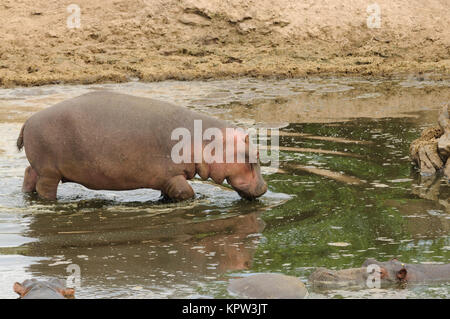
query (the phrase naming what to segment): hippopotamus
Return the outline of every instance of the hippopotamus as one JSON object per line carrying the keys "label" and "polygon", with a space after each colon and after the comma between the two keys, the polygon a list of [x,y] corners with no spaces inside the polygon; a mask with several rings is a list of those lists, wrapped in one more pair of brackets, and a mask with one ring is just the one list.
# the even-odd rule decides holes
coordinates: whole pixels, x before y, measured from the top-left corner
{"label": "hippopotamus", "polygon": [[[246,199],[254,199],[264,194],[268,187],[261,175],[258,154],[255,161],[251,161],[251,155],[255,152],[248,135],[227,122],[168,103],[151,99],[106,91],[99,91],[89,93],[64,101],[34,114],[24,123],[17,141],[17,146],[20,151],[23,146],[30,166],[26,167],[22,190],[27,193],[36,191],[41,198],[55,201],[59,182],[73,182],[94,190],[129,190],[141,188],[159,189],[165,198],[176,201],[189,199],[195,196],[194,191],[187,181],[197,174],[204,180],[211,178],[215,183],[222,184],[225,179],[240,196]],[[196,144],[195,137],[197,133],[206,136],[209,129],[220,129],[221,135],[207,136],[225,150],[222,155],[202,138]],[[182,154],[183,160],[174,160],[174,155]],[[228,153],[228,143],[233,146],[239,144],[245,147],[234,146]],[[180,141],[180,133],[188,136]]]}
{"label": "hippopotamus", "polygon": [[[331,270],[321,267],[315,270],[309,277],[309,282],[313,288],[318,290],[347,288],[360,289],[368,288],[368,281],[374,277],[369,278],[370,275],[374,275],[376,271],[379,271],[380,287],[401,286],[407,284],[414,284],[431,282],[436,281],[450,281],[450,264],[407,264],[395,259],[384,262],[380,262],[374,259],[367,259],[361,267],[338,270]],[[376,270],[373,265],[379,266],[379,270]]]}
{"label": "hippopotamus", "polygon": [[242,278],[231,280],[227,290],[232,294],[237,295],[242,298],[255,299],[302,299],[308,296],[308,292],[302,281],[296,277],[273,273],[261,273]]}
{"label": "hippopotamus", "polygon": [[16,282],[13,286],[13,290],[18,294],[20,299],[74,299],[75,290],[72,288],[67,288],[62,280],[54,278],[45,281],[41,281],[34,279],[28,279],[20,283]]}

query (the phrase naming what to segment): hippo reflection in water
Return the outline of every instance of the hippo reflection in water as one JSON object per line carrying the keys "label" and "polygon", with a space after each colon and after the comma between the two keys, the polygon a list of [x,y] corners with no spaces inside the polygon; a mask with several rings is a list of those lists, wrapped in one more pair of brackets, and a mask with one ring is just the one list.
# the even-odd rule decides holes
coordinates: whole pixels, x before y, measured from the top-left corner
{"label": "hippo reflection in water", "polygon": [[[441,282],[450,281],[450,264],[438,264],[434,265],[424,264],[406,264],[394,258],[390,261],[380,262],[374,259],[367,259],[360,268],[354,268],[339,270],[331,270],[324,268],[319,268],[310,275],[309,281],[314,289],[330,289],[357,288],[361,289],[369,287],[368,283],[378,272],[381,287],[386,287],[398,285],[402,286],[408,283],[414,284],[434,282]],[[372,266],[377,265],[379,268]]]}
{"label": "hippo reflection in water", "polygon": [[54,278],[52,278],[46,281],[41,281],[34,279],[30,279],[26,280],[21,283],[16,282],[13,287],[14,292],[16,292],[20,297],[20,299],[74,299],[75,290],[72,288],[67,288],[62,280]]}

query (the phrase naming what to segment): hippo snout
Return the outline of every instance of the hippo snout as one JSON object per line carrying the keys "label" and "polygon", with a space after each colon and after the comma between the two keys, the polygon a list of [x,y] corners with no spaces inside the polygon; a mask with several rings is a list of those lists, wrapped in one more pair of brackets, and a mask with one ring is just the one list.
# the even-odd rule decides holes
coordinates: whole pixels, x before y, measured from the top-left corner
{"label": "hippo snout", "polygon": [[267,189],[267,183],[263,181],[260,183],[253,188],[251,187],[246,187],[241,189],[237,188],[235,188],[235,189],[241,197],[246,199],[249,200],[253,200],[261,196],[266,193]]}
{"label": "hippo snout", "polygon": [[259,197],[266,193],[268,188],[267,185],[267,183],[263,181],[263,182],[258,185],[253,192],[253,193],[255,197]]}

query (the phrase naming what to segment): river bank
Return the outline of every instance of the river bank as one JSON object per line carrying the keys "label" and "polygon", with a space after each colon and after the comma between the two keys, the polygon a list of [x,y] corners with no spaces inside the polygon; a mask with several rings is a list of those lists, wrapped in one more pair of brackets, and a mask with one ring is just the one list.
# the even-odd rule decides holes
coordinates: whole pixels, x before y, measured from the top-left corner
{"label": "river bank", "polygon": [[393,4],[386,0],[377,1],[379,12],[379,28],[375,27],[378,20],[367,19],[377,14],[367,1],[298,1],[282,0],[277,2],[244,0],[221,1],[217,0],[175,1],[146,0],[96,1],[79,0],[76,4],[80,9],[79,28],[72,28],[76,12],[67,9],[74,1],[25,0],[20,2],[7,0],[1,6],[0,19],[4,22],[0,36],[0,87],[6,87],[69,83],[84,84],[106,82],[145,81],[211,79],[242,77],[265,77],[286,78],[316,75],[349,75],[390,77],[405,74],[435,79],[448,78],[450,73],[450,30],[449,4],[436,0],[426,2],[400,0]]}

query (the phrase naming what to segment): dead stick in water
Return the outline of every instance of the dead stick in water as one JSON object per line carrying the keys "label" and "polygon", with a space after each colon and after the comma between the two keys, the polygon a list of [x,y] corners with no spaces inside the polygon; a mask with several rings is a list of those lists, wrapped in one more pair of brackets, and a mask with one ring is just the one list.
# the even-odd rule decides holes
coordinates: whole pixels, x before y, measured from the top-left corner
{"label": "dead stick in water", "polygon": [[360,185],[365,183],[366,182],[355,177],[342,174],[343,173],[335,172],[330,170],[300,165],[290,165],[288,166],[294,169],[297,169],[311,173],[329,178],[341,182],[354,185]]}
{"label": "dead stick in water", "polygon": [[337,137],[322,136],[310,135],[312,134],[293,132],[279,131],[279,136],[287,136],[300,137],[308,139],[321,140],[335,142],[353,144],[373,144],[373,142],[371,141],[367,141],[355,140]]}
{"label": "dead stick in water", "polygon": [[82,234],[95,232],[93,231],[61,231],[56,233],[61,234]]}
{"label": "dead stick in water", "polygon": [[[325,154],[343,156],[360,158],[364,157],[358,154],[344,152],[318,149],[308,148],[288,147],[284,146],[280,146],[277,148],[281,151],[290,151],[302,153],[314,153]],[[257,145],[259,149],[270,149],[272,148],[265,146],[261,145]]]}

